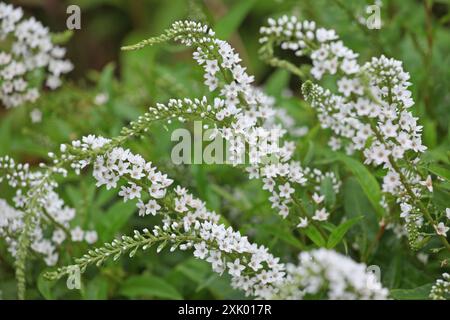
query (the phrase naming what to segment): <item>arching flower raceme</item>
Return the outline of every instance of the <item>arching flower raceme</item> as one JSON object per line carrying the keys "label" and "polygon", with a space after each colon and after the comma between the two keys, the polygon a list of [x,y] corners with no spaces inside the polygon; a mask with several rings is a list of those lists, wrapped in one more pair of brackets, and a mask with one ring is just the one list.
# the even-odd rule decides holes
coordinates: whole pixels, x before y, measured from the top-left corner
{"label": "arching flower raceme", "polygon": [[[385,195],[379,204],[388,211],[390,201],[395,201],[401,209],[401,217],[405,226],[398,234],[407,234],[412,247],[419,248],[423,243],[426,230],[433,230],[449,250],[450,246],[445,238],[445,222],[439,221],[438,208],[426,208],[421,199],[433,191],[431,177],[425,178],[423,173],[417,170],[421,154],[427,149],[422,142],[422,126],[418,124],[418,118],[413,115],[410,109],[414,103],[411,92],[408,88],[411,84],[409,73],[405,72],[400,61],[382,55],[360,65],[357,59],[358,55],[345,46],[334,31],[318,27],[312,21],[300,21],[295,17],[284,16],[277,19],[269,19],[268,26],[261,27],[262,56],[271,64],[284,67],[301,76],[307,78],[303,71],[308,70],[316,81],[327,75],[332,76],[336,81],[337,93],[307,80],[302,87],[302,92],[305,98],[317,112],[317,116],[322,128],[331,129],[332,135],[328,143],[332,150],[343,150],[350,155],[360,152],[364,158],[364,163],[384,167],[385,173],[381,189]],[[309,57],[312,61],[312,68],[299,68],[277,58],[273,55],[274,47],[293,51],[296,55]],[[388,228],[396,226],[394,221]]]}
{"label": "arching flower raceme", "polygon": [[[293,203],[295,189],[309,189],[321,193],[320,186],[324,179],[332,181],[334,192],[339,192],[340,182],[333,172],[322,173],[319,169],[303,168],[299,161],[294,160],[295,143],[288,140],[288,132],[296,132],[292,125],[285,129],[282,125],[293,121],[286,113],[280,112],[281,108],[276,108],[274,99],[252,85],[254,78],[246,73],[246,69],[240,65],[241,58],[228,43],[215,37],[213,31],[205,25],[189,21],[174,22],[170,29],[162,36],[145,40],[133,46],[123,47],[127,50],[132,50],[164,41],[173,40],[194,48],[193,58],[204,70],[205,84],[215,96],[214,101],[208,101],[207,96],[200,99],[172,99],[166,104],[157,104],[155,108],[150,108],[149,113],[158,116],[185,121],[199,115],[201,119],[210,120],[215,128],[215,136],[221,136],[228,142],[229,160],[233,165],[244,165],[250,179],[262,179],[264,184],[263,188],[271,193],[269,199],[274,209],[284,218],[288,216],[293,206],[298,207],[300,203]],[[302,209],[301,215],[308,220],[308,213]],[[281,124],[273,119],[280,114]],[[317,202],[316,206],[325,206]],[[311,211],[309,218],[314,215]]]}
{"label": "arching flower raceme", "polygon": [[[5,200],[0,198],[0,236],[6,240],[10,254],[18,259],[19,241],[21,234],[28,232],[30,236],[29,242],[32,250],[42,257],[48,266],[56,264],[59,256],[57,247],[65,241],[85,241],[91,244],[95,242],[97,237],[95,231],[84,231],[78,227],[72,229],[71,222],[75,217],[75,210],[65,204],[56,191],[58,184],[46,174],[39,171],[31,171],[28,165],[17,164],[9,157],[0,157],[0,182],[6,181],[11,188],[15,189],[15,195],[12,200],[15,205],[11,205]],[[61,168],[54,168],[53,173],[66,176],[66,170]],[[31,229],[25,232],[25,228]]]}
{"label": "arching flower raceme", "polygon": [[320,80],[326,74],[335,74],[352,75],[358,72],[360,68],[356,60],[359,55],[345,46],[334,30],[330,30],[316,26],[315,21],[300,21],[294,16],[283,16],[277,19],[269,18],[268,25],[260,28],[261,36],[259,42],[263,44],[262,51],[263,57],[267,62],[276,66],[280,66],[287,67],[296,74],[303,75],[301,71],[290,65],[279,61],[273,54],[273,46],[286,50],[292,51],[296,56],[307,56],[311,58],[312,62],[312,66],[310,73],[315,79]]}
{"label": "arching flower raceme", "polygon": [[[382,234],[377,234],[373,244],[368,243],[366,252],[349,246],[345,234],[359,217],[347,221],[348,203],[341,203],[337,196],[341,186],[339,165],[326,172],[300,162],[296,143],[304,128],[298,128],[288,114],[277,106],[277,102],[254,84],[254,77],[248,74],[237,52],[225,41],[218,39],[208,26],[192,21],[175,22],[162,36],[148,39],[124,49],[132,50],[169,41],[176,41],[192,48],[194,59],[203,71],[203,83],[209,92],[200,97],[184,97],[155,104],[143,115],[123,129],[118,136],[110,138],[94,135],[88,135],[60,146],[60,152],[49,153],[50,163],[32,172],[27,165],[17,165],[9,158],[3,158],[0,165],[4,178],[16,192],[12,201],[0,200],[0,236],[5,239],[10,252],[17,257],[19,294],[24,297],[24,271],[26,254],[29,248],[44,257],[48,264],[56,264],[56,250],[67,241],[94,243],[97,239],[97,233],[71,224],[76,212],[62,202],[55,177],[74,172],[82,178],[91,173],[97,187],[112,190],[124,201],[133,203],[141,221],[152,221],[153,225],[90,250],[70,266],[60,267],[45,275],[50,279],[58,279],[77,270],[85,272],[90,265],[99,265],[110,257],[115,260],[125,254],[133,257],[138,250],[155,246],[158,253],[166,248],[188,252],[209,264],[215,273],[228,275],[232,286],[250,297],[260,299],[388,299],[389,293],[363,263],[359,263],[350,258],[359,252],[362,261],[371,261],[374,249]],[[269,20],[268,26],[261,28],[262,53],[272,65],[285,68],[301,76],[308,72],[316,82],[327,77],[335,79],[335,92],[306,80],[302,87],[303,96],[316,112],[321,127],[330,131],[329,145],[336,155],[361,159],[357,169],[378,170],[369,184],[361,183],[363,193],[378,192],[385,212],[379,219],[380,229],[384,233],[385,222],[393,228],[401,226],[400,234],[406,233],[412,249],[420,249],[425,244],[436,245],[435,236],[447,247],[448,213],[426,200],[440,185],[421,168],[421,154],[427,149],[422,143],[422,128],[411,111],[412,101],[409,76],[399,61],[382,56],[360,64],[357,53],[346,47],[334,31],[318,27],[312,22],[283,17]],[[266,237],[253,236],[237,223],[230,223],[217,212],[210,210],[206,202],[139,154],[128,141],[136,137],[143,137],[154,122],[182,123],[202,119],[202,128],[211,128],[211,135],[227,141],[228,163],[259,183],[270,205],[282,218],[272,217],[288,235],[281,241],[294,245],[288,249],[272,244],[265,246],[258,243]],[[274,45],[311,59],[311,66],[298,67],[273,56]],[[445,273],[433,288],[430,298],[438,299],[448,292]],[[345,247],[349,252],[347,256],[330,249]],[[361,181],[364,173],[351,171]],[[341,216],[343,223],[336,223]]]}
{"label": "arching flower raceme", "polygon": [[[155,226],[152,231],[135,232],[134,237],[125,237],[101,248],[94,250],[76,261],[77,265],[61,268],[47,275],[54,280],[68,273],[75,266],[84,271],[89,264],[100,262],[112,255],[117,256],[131,249],[130,257],[134,254],[138,248],[146,248],[159,242],[158,252],[169,242],[172,251],[178,248],[182,250],[192,250],[195,257],[209,262],[215,272],[221,274],[226,271],[231,277],[233,287],[244,291],[246,295],[262,298],[304,298],[307,294],[318,294],[329,284],[329,298],[334,299],[362,298],[371,299],[386,299],[387,293],[376,280],[370,279],[363,265],[356,264],[348,258],[342,258],[331,251],[320,251],[312,255],[318,260],[309,265],[302,264],[296,270],[290,265],[290,271],[286,274],[286,267],[280,260],[269,253],[267,248],[249,242],[247,238],[231,228],[219,223],[219,216],[207,209],[205,203],[195,198],[180,186],[172,187],[172,181],[140,156],[121,148],[115,148],[94,158],[87,157],[78,161],[84,166],[94,162],[94,176],[100,185],[105,185],[113,188],[118,186],[119,178],[130,184],[130,190],[122,193],[123,187],[119,193],[127,201],[132,198],[128,195],[134,191],[139,210],[146,209],[142,199],[147,192],[154,206],[162,209],[154,213],[162,215],[162,226]],[[67,160],[82,150],[89,156],[89,147],[101,148],[111,141],[101,137],[91,136],[71,144],[77,146],[65,153]],[[301,282],[295,283],[296,287],[293,293],[293,283],[301,273],[301,268],[307,268],[308,272],[316,270],[314,263],[318,263],[322,270],[314,274],[315,279],[310,281],[312,274]],[[339,271],[348,278],[333,276],[334,263],[340,264]],[[284,185],[282,189],[284,193],[291,194],[290,186]],[[151,191],[156,183],[156,190],[164,190],[155,196]],[[308,261],[306,252],[301,257],[301,263]],[[134,178],[130,175],[134,171],[143,172]],[[315,286],[320,280],[323,285]],[[112,180],[114,185],[109,185]]]}
{"label": "arching flower raceme", "polygon": [[336,299],[352,300],[357,299],[387,299],[388,295],[387,289],[383,288],[373,273],[369,273],[365,265],[354,262],[353,260],[331,250],[322,249],[319,249],[308,252],[302,252],[299,256],[299,261],[298,265],[288,264],[286,268],[287,275],[278,292],[273,298],[282,299],[299,299],[316,298],[324,294],[327,299],[337,300]]}
{"label": "arching flower raceme", "polygon": [[[88,265],[102,261],[111,255],[117,256],[131,249],[130,257],[140,246],[144,249],[160,241],[164,243],[157,248],[159,252],[167,242],[171,242],[171,250],[178,248],[184,250],[193,249],[194,257],[208,261],[214,270],[220,274],[226,271],[231,276],[233,287],[242,290],[247,294],[259,298],[272,298],[285,291],[287,286],[291,287],[292,276],[286,276],[285,265],[268,252],[267,248],[253,244],[230,227],[218,223],[219,216],[207,210],[203,202],[194,198],[182,187],[173,188],[172,181],[140,156],[120,147],[109,149],[92,157],[89,153],[106,147],[113,141],[100,137],[90,136],[73,142],[71,148],[62,145],[62,158],[70,161],[77,154],[78,160],[71,165],[78,172],[90,163],[94,165],[94,175],[98,186],[105,185],[108,189],[119,187],[120,179],[127,184],[122,185],[119,194],[126,201],[138,198],[137,206],[141,215],[145,215],[150,204],[154,214],[161,214],[163,218],[163,225],[154,227],[152,231],[135,232],[134,237],[124,237],[91,252],[76,261],[78,267],[84,271]],[[159,104],[142,118],[142,123],[152,117],[160,119],[177,118],[183,122],[186,118],[179,115],[199,114],[203,117],[216,117],[225,108],[232,108],[225,111],[225,117],[231,117],[232,127],[244,135],[245,139],[250,140],[249,131],[254,129],[260,115],[252,109],[252,117],[246,114],[249,104],[258,105],[267,100],[252,100],[244,103],[232,100],[239,94],[253,99],[247,76],[243,75],[243,70],[239,69],[238,75],[244,77],[244,85],[237,85],[240,81],[224,84],[221,93],[225,98],[216,98],[213,103],[208,103],[206,98],[192,100],[188,99],[170,100],[167,105]],[[298,162],[284,163],[291,158],[290,154],[281,157],[284,161],[263,166],[253,165],[247,169],[251,177],[264,179],[264,188],[273,192],[271,201],[283,210],[289,202],[295,190],[290,183],[305,184],[304,174],[317,184],[314,189],[314,202],[318,205],[323,202],[325,196],[317,194],[320,190],[319,186],[323,179],[331,179],[335,190],[340,187],[333,174],[323,175],[319,170],[306,168],[303,173]],[[212,61],[202,57],[205,52],[197,51],[197,60],[205,64],[206,77],[209,82],[220,69],[219,65],[226,69],[231,69],[238,59],[228,45],[216,40],[211,40],[213,33],[206,27],[188,22],[174,23],[173,29],[166,34],[177,39],[189,31],[189,36],[180,41],[191,46],[195,42],[218,45],[222,59]],[[364,288],[361,280],[366,278],[362,277],[355,280],[351,289],[366,298],[385,298],[387,293],[378,283],[375,290]],[[58,278],[70,271],[73,266],[69,266],[48,274],[50,278]],[[312,292],[307,281],[298,285],[296,289],[300,292],[306,288],[312,293],[318,293],[323,287],[317,287],[317,292]],[[327,220],[328,214],[323,208],[316,211],[317,221]],[[333,298],[345,297],[346,288],[342,288],[342,292],[335,292],[329,296]],[[234,133],[227,128],[220,128],[230,140]],[[275,183],[276,177],[284,177],[284,183]],[[330,268],[331,262],[327,266],[323,261],[319,261],[324,269]],[[220,86],[217,78],[211,91]],[[324,283],[335,279],[325,277]],[[342,268],[342,273],[354,271]],[[358,271],[363,273],[364,267],[358,267]],[[158,42],[150,39],[145,43]],[[203,35],[194,37],[195,32]],[[78,157],[86,153],[86,157]],[[222,115],[217,120],[222,121]]]}

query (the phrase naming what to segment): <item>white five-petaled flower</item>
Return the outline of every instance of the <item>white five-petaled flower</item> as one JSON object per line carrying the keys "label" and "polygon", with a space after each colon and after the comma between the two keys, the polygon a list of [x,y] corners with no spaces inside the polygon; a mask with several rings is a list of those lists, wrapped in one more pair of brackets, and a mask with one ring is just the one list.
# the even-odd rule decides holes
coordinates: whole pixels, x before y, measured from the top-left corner
{"label": "white five-petaled flower", "polygon": [[229,268],[229,273],[231,276],[238,277],[242,274],[241,273],[245,268],[245,266],[241,265],[238,257],[233,263],[229,262],[227,264],[228,270]]}
{"label": "white five-petaled flower", "polygon": [[305,216],[305,218],[300,218],[300,223],[296,226],[299,228],[306,228],[308,225],[308,220]]}
{"label": "white five-petaled flower", "polygon": [[320,204],[324,199],[324,195],[320,195],[322,196],[318,195],[320,194],[314,193],[312,197],[312,198],[316,204]]}
{"label": "white five-petaled flower", "polygon": [[208,250],[205,242],[203,241],[200,243],[196,243],[194,246],[195,249],[193,255],[194,253],[194,256],[200,259],[205,259],[208,253]]}
{"label": "white five-petaled flower", "polygon": [[158,211],[161,207],[156,201],[156,200],[151,199],[145,204],[140,200],[138,201],[137,206],[139,210],[139,216],[143,216],[151,214],[154,216],[156,215]]}
{"label": "white five-petaled flower", "polygon": [[30,116],[32,123],[38,123],[42,121],[42,113],[39,109],[35,108],[30,112]]}
{"label": "white five-petaled flower", "polygon": [[273,179],[269,178],[263,178],[263,190],[267,190],[271,192],[274,190],[275,182]]}
{"label": "white five-petaled flower", "polygon": [[280,191],[279,195],[280,197],[289,198],[292,193],[294,193],[295,189],[291,187],[289,183],[288,182],[283,185],[279,186],[279,191]]}
{"label": "white five-petaled flower", "polygon": [[62,229],[58,229],[54,231],[52,237],[52,241],[58,244],[60,244],[66,239],[66,235],[64,231]]}
{"label": "white five-petaled flower", "polygon": [[313,220],[320,221],[326,221],[328,219],[329,215],[325,208],[323,208],[319,210],[316,210],[314,216],[312,218]]}
{"label": "white five-petaled flower", "polygon": [[83,241],[84,236],[84,232],[81,228],[77,226],[77,227],[75,228],[71,231],[71,235],[72,241],[77,242]]}
{"label": "white five-petaled flower", "polygon": [[446,237],[447,236],[447,232],[450,228],[446,226],[443,222],[438,223],[440,224],[434,226],[435,230],[438,235]]}
{"label": "white five-petaled flower", "polygon": [[96,231],[94,230],[90,230],[92,231],[86,231],[84,237],[85,241],[89,244],[93,244],[94,243],[98,240],[98,236]]}
{"label": "white five-petaled flower", "polygon": [[430,175],[428,175],[425,181],[421,181],[420,183],[427,188],[429,192],[433,192],[433,188],[432,179]]}

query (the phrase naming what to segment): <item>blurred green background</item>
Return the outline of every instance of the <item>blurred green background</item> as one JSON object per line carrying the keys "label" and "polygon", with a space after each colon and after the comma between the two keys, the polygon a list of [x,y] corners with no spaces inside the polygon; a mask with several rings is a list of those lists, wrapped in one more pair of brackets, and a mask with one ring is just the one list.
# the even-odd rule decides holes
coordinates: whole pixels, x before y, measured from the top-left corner
{"label": "blurred green background", "polygon": [[[258,57],[258,29],[271,17],[285,14],[313,20],[323,27],[335,29],[347,45],[360,55],[360,62],[382,54],[404,61],[404,68],[411,73],[413,94],[416,102],[413,112],[424,126],[424,142],[430,149],[427,156],[448,164],[450,104],[450,6],[449,0],[381,0],[381,30],[370,30],[356,22],[357,16],[367,16],[364,10],[372,1],[304,0],[201,0],[85,0],[81,1],[27,0],[12,2],[40,20],[54,32],[64,32],[67,16],[66,9],[71,3],[81,7],[81,30],[76,30],[67,44],[68,56],[75,66],[63,87],[53,92],[46,92],[36,104],[10,110],[0,107],[0,155],[9,154],[19,161],[35,164],[47,160],[46,152],[57,150],[60,144],[90,133],[110,137],[117,135],[121,127],[141,114],[153,103],[181,97],[199,97],[207,93],[202,84],[202,70],[191,60],[191,51],[177,45],[167,44],[134,52],[121,52],[120,47],[161,33],[175,21],[181,19],[192,19],[206,23],[213,27],[218,37],[230,41],[242,57],[243,63],[256,78],[256,83],[277,98],[278,104],[297,120],[298,125],[314,126],[314,115],[300,98],[301,80],[282,70],[276,70],[264,64]],[[208,265],[180,252],[156,255],[153,249],[130,260],[125,258],[118,263],[109,263],[101,271],[92,270],[85,276],[83,292],[69,292],[62,281],[57,284],[45,282],[40,273],[46,268],[37,260],[31,260],[30,297],[61,298],[241,298],[241,294],[231,288],[227,279],[212,273]],[[176,167],[170,163],[170,128],[156,124],[145,140],[130,142],[129,146],[149,159],[208,203],[210,208],[221,212],[229,223],[248,235],[254,241],[267,244],[274,254],[291,261],[302,245],[286,229],[287,225],[271,211],[258,183],[245,179],[239,171],[224,167],[194,165]],[[96,189],[93,179],[87,174],[81,179],[72,176],[62,184],[61,191],[66,201],[78,210],[77,223],[99,230],[100,241],[109,241],[117,234],[126,233],[154,222],[152,217],[140,218],[134,214],[134,204],[117,201],[114,190]],[[380,244],[380,249],[368,258],[366,252],[378,227],[374,221],[374,228],[362,226],[365,239],[355,238],[363,249],[352,254],[359,260],[382,265],[383,281],[389,288],[415,288],[432,282],[437,276],[437,263],[429,265],[430,272],[422,273],[423,264],[391,237]],[[344,198],[342,212],[354,214],[358,210],[373,218],[373,210],[353,177],[342,177],[345,181],[340,197]],[[315,154],[313,144],[326,144],[326,137],[316,130],[299,141],[299,155],[306,164],[321,164],[319,153]],[[16,295],[11,260],[0,246],[0,289],[4,298]],[[62,254],[61,264],[69,263],[73,257],[80,255],[88,248],[81,246]],[[32,123],[28,113],[37,106],[43,113],[42,123]],[[2,198],[9,198],[12,191],[1,186]],[[297,58],[287,57],[297,63],[309,63]],[[99,95],[108,98],[102,103],[98,103]]]}

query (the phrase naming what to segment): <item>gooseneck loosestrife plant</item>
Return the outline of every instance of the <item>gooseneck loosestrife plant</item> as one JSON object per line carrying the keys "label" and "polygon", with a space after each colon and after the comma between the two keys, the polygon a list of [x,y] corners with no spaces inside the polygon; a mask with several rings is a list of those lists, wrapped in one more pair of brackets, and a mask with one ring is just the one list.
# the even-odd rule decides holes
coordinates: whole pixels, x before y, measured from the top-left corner
{"label": "gooseneck loosestrife plant", "polygon": [[[338,208],[328,200],[323,187],[327,183],[334,194],[340,193],[341,181],[337,173],[302,164],[295,152],[299,128],[286,125],[287,115],[277,107],[275,100],[253,85],[254,78],[246,72],[237,53],[227,42],[216,38],[213,30],[197,21],[178,21],[163,34],[122,49],[135,50],[171,41],[193,48],[193,58],[204,70],[204,85],[210,90],[206,96],[175,99],[150,107],[146,113],[122,129],[119,136],[112,138],[90,135],[60,146],[60,151],[48,154],[51,162],[34,171],[8,157],[1,158],[0,169],[9,185],[17,191],[12,205],[0,199],[0,235],[5,238],[10,252],[15,258],[19,298],[25,298],[25,272],[27,257],[30,252],[42,256],[50,267],[58,263],[55,247],[66,242],[85,240],[89,245],[97,241],[95,230],[83,230],[71,223],[76,214],[58,195],[57,179],[90,170],[98,188],[116,189],[124,201],[135,201],[139,216],[159,216],[161,223],[89,250],[71,265],[59,267],[45,274],[48,279],[57,280],[78,270],[82,273],[91,265],[99,266],[109,258],[117,259],[126,254],[132,258],[138,250],[153,247],[159,252],[167,246],[171,250],[191,251],[195,258],[205,260],[219,274],[227,273],[231,279],[231,285],[251,297],[261,299],[302,299],[322,297],[330,299],[387,299],[389,292],[372,273],[365,271],[367,266],[331,249],[344,237],[345,231],[358,220],[343,220],[341,225],[333,228],[328,221]],[[435,250],[450,250],[447,238],[448,220],[442,210],[427,200],[433,191],[433,182],[420,165],[420,154],[426,149],[421,140],[421,127],[408,109],[414,104],[409,89],[409,75],[402,69],[401,62],[381,56],[361,65],[357,61],[358,55],[344,45],[334,31],[316,27],[315,22],[299,21],[293,16],[268,20],[268,26],[261,28],[261,58],[273,66],[284,68],[301,78],[303,96],[315,111],[322,128],[331,130],[333,135],[328,145],[334,150],[344,149],[348,157],[363,158],[364,164],[383,168],[382,186],[383,197],[378,204],[384,210],[379,219],[380,226],[390,228],[400,236],[406,235],[412,249],[419,250],[436,237],[441,243]],[[213,137],[220,137],[228,142],[230,164],[247,174],[249,179],[261,180],[261,185],[274,212],[287,222],[291,229],[309,238],[312,250],[303,250],[295,261],[287,261],[270,253],[269,248],[253,242],[225,222],[220,214],[208,209],[206,203],[192,194],[140,155],[124,147],[129,140],[145,135],[156,122],[181,123],[200,119],[213,130]],[[299,67],[274,55],[277,49],[288,50],[311,59],[312,65]],[[438,300],[446,291],[446,275],[443,280],[438,280],[429,296]],[[337,93],[333,93],[318,83],[326,75],[336,77]],[[46,237],[48,229],[52,231],[51,240]]]}
{"label": "gooseneck loosestrife plant", "polygon": [[48,29],[33,17],[24,19],[24,14],[21,8],[16,8],[11,5],[0,2],[0,50],[0,102],[8,108],[16,107],[29,102],[35,102],[39,97],[39,90],[43,82],[48,89],[55,89],[61,85],[61,75],[71,71],[73,67],[72,63],[64,58],[66,49],[55,44]]}

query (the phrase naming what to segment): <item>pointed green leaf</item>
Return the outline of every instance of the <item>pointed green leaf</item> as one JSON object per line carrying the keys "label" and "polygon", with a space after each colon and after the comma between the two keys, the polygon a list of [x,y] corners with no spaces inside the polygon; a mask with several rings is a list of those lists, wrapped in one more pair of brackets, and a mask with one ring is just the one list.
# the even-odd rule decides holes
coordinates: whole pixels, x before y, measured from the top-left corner
{"label": "pointed green leaf", "polygon": [[310,240],[320,247],[325,247],[326,245],[326,241],[321,234],[317,228],[313,225],[309,225],[308,227],[304,229],[304,232]]}
{"label": "pointed green leaf", "polygon": [[129,298],[151,298],[151,297],[163,299],[170,299],[179,300],[183,298],[177,289],[163,279],[155,276],[149,275],[141,275],[139,276],[133,276],[127,279],[123,284],[120,290],[121,294]]}
{"label": "pointed green leaf", "polygon": [[358,217],[353,218],[344,222],[335,228],[331,233],[328,239],[327,246],[329,249],[333,248],[338,244],[340,243],[349,229],[363,218],[362,216],[358,216]]}

